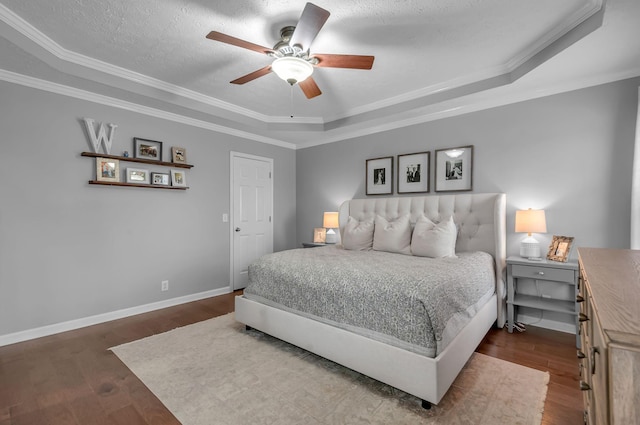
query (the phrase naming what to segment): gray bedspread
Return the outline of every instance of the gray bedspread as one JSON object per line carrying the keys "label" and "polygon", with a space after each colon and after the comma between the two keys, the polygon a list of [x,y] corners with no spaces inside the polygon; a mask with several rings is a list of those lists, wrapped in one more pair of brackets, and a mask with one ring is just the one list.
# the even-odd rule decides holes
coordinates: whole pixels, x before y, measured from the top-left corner
{"label": "gray bedspread", "polygon": [[376,251],[348,251],[335,246],[284,251],[264,256],[249,266],[249,283],[244,292],[245,297],[322,321],[419,354],[435,357],[495,292],[494,259],[485,252],[459,253],[457,258],[434,259]]}

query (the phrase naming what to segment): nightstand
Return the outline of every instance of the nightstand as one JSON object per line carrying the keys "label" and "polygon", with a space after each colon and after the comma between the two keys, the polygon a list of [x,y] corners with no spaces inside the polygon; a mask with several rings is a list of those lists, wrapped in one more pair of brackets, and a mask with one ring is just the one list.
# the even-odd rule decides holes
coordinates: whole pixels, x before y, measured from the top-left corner
{"label": "nightstand", "polygon": [[324,243],[318,243],[312,242],[314,243],[303,242],[303,248],[312,248],[326,246],[326,244]]}
{"label": "nightstand", "polygon": [[[578,319],[579,307],[577,298],[578,292],[578,264],[574,262],[568,262],[564,263],[547,260],[537,261],[528,260],[522,257],[512,256],[507,258],[507,309],[508,331],[513,333],[513,325],[516,315],[516,307],[520,306],[534,308],[546,311],[551,311],[569,314],[575,316],[576,334],[576,340],[579,345]],[[520,278],[555,282],[560,285],[571,285],[572,300],[561,300],[539,296],[518,294],[517,289],[518,282]]]}

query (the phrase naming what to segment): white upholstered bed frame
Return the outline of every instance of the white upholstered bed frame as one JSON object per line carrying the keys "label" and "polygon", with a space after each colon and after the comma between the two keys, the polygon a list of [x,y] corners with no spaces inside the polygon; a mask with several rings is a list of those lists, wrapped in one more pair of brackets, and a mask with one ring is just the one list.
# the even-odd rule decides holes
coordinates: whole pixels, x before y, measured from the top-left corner
{"label": "white upholstered bed frame", "polygon": [[506,198],[504,194],[491,193],[357,199],[344,202],[340,208],[340,227],[341,233],[350,215],[358,219],[373,217],[377,214],[392,219],[410,213],[412,225],[423,214],[435,222],[453,216],[459,230],[455,251],[486,251],[494,256],[496,268],[496,292],[492,300],[488,302],[437,357],[431,358],[408,351],[307,318],[237,296],[235,302],[235,317],[237,321],[314,353],[385,383],[422,399],[425,407],[439,402],[488,331],[496,321],[499,328],[505,324],[505,298],[506,231],[505,220]]}

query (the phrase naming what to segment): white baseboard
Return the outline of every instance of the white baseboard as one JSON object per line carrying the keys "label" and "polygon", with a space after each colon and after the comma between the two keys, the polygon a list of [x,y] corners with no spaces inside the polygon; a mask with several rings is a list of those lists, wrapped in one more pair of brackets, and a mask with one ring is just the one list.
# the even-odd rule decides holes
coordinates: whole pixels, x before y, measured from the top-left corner
{"label": "white baseboard", "polygon": [[232,291],[230,286],[217,289],[184,296],[138,306],[92,316],[55,324],[4,335],[0,335],[0,347],[37,338],[77,329],[122,318],[153,311],[186,303],[230,293]]}

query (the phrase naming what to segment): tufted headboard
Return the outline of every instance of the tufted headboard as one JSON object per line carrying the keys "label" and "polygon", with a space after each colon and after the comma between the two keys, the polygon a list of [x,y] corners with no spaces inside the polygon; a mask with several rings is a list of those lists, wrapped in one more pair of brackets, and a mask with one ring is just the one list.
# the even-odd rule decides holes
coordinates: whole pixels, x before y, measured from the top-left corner
{"label": "tufted headboard", "polygon": [[456,245],[456,252],[471,251],[485,251],[495,258],[498,302],[498,326],[502,327],[505,321],[506,305],[505,271],[506,263],[506,195],[502,193],[487,193],[481,194],[432,195],[428,196],[355,199],[346,201],[340,206],[339,219],[341,236],[350,215],[359,220],[374,218],[377,214],[391,220],[409,213],[412,226],[422,214],[435,223],[452,216],[459,230]]}

